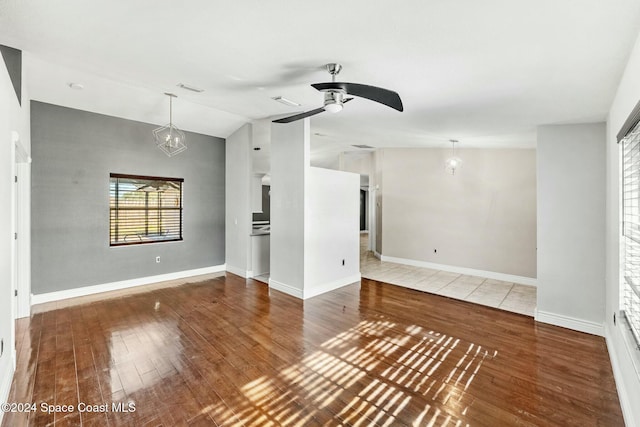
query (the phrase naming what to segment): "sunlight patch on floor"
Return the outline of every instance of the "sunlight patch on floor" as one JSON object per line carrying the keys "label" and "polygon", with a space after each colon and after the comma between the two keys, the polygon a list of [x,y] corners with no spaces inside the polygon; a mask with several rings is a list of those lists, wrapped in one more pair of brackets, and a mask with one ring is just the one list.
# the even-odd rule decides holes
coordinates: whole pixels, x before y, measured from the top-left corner
{"label": "sunlight patch on floor", "polygon": [[[356,425],[367,424],[392,425],[412,417],[412,425],[462,426],[467,424],[463,419],[468,408],[461,401],[486,358],[493,358],[496,354],[475,344],[414,325],[405,328],[381,318],[377,321],[364,321],[324,342],[319,350],[308,355],[299,362],[284,369],[275,377],[264,376],[248,383],[242,389],[245,400],[241,418],[245,420],[251,411],[261,411],[260,422],[266,422],[265,417],[273,422],[302,426],[316,415],[316,409],[327,409],[334,414],[334,420]],[[416,408],[412,397],[415,393],[426,396],[439,403],[440,408],[430,405]],[[443,371],[445,363],[449,370]]]}

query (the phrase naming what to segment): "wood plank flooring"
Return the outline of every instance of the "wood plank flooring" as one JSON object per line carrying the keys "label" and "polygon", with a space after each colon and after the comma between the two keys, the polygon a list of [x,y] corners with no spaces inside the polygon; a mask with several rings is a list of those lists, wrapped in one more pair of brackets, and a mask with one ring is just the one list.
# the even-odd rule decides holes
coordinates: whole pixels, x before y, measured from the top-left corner
{"label": "wood plank flooring", "polygon": [[[621,426],[623,421],[604,339],[539,323],[529,317],[370,280],[304,301],[268,289],[265,284],[228,274],[213,279],[87,303],[37,314],[18,322],[18,365],[8,402],[33,402],[39,407],[32,413],[6,413],[2,426],[216,426],[273,426],[398,425],[469,426]],[[75,406],[73,412],[42,412],[40,403]],[[80,405],[108,405],[107,412],[78,412]],[[136,411],[113,412],[112,403],[118,404]]]}

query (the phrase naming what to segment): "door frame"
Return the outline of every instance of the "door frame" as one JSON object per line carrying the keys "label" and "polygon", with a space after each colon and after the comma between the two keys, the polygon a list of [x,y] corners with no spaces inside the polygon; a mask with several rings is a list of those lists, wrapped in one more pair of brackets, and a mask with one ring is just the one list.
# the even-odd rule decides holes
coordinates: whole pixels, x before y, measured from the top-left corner
{"label": "door frame", "polygon": [[13,290],[18,290],[18,295],[13,304],[15,306],[14,319],[30,316],[31,296],[30,273],[30,176],[31,158],[21,142],[20,136],[15,130],[12,134],[12,155],[14,159],[12,173],[14,177],[14,184],[12,188],[12,199],[13,231],[19,237],[13,241],[12,249],[14,258],[12,262],[13,274],[12,272]]}

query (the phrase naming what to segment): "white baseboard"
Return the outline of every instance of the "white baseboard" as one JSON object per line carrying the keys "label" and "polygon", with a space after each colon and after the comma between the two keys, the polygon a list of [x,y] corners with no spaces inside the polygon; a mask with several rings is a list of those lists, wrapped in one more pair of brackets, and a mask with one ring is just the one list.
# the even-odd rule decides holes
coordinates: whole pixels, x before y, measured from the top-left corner
{"label": "white baseboard", "polygon": [[376,251],[373,251],[373,254],[376,258],[381,259],[382,257],[382,255]]}
{"label": "white baseboard", "polygon": [[632,401],[637,401],[631,399],[625,384],[625,378],[620,365],[619,358],[621,356],[616,349],[615,340],[612,335],[616,331],[612,331],[608,323],[605,327],[605,339],[610,358],[616,386],[621,407],[623,414],[625,425],[630,426],[640,426],[640,419],[634,419],[634,413],[633,408],[638,406],[636,404],[632,405]]}
{"label": "white baseboard", "polygon": [[269,281],[269,287],[276,290],[298,298],[303,300],[303,292],[301,289],[279,282],[270,278]]}
{"label": "white baseboard", "polygon": [[226,271],[244,278],[249,278],[253,277],[253,271],[247,270],[245,270],[241,268],[233,266],[227,264],[226,267]]}
{"label": "white baseboard", "polygon": [[361,274],[357,272],[357,274],[319,285],[315,286],[311,289],[304,289],[302,290],[296,287],[279,282],[270,278],[269,281],[269,287],[300,299],[308,299],[316,296],[362,280],[361,279]]}
{"label": "white baseboard", "polygon": [[226,265],[220,265],[159,275],[158,275],[96,285],[77,288],[34,295],[30,296],[32,305],[72,298],[84,296],[145,285],[166,281],[181,279],[189,277],[225,271]]}
{"label": "white baseboard", "polygon": [[305,289],[303,293],[304,295],[304,299],[312,298],[313,297],[342,287],[356,282],[360,282],[361,278],[361,274],[357,272],[357,274],[336,280],[329,282],[316,286],[308,290]]}
{"label": "white baseboard", "polygon": [[[11,387],[13,377],[15,371],[11,367],[11,363],[7,364],[8,370],[5,375],[1,378],[0,387],[0,404],[7,403]],[[2,423],[4,412],[0,410],[0,426]]]}
{"label": "white baseboard", "polygon": [[590,334],[604,337],[604,325],[600,323],[588,321],[545,311],[535,310],[535,320],[539,322],[550,324]]}
{"label": "white baseboard", "polygon": [[424,261],[400,258],[377,254],[374,251],[374,255],[382,261],[427,268],[462,274],[482,277],[532,286],[537,286],[537,279],[529,277],[508,274],[462,267],[433,263]]}

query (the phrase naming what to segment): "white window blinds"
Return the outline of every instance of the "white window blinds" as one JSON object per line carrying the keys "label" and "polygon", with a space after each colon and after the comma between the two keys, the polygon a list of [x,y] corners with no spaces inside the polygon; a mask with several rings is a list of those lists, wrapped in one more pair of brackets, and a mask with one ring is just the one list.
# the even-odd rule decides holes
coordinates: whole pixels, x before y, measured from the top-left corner
{"label": "white window blinds", "polygon": [[621,310],[640,349],[640,122],[621,140],[622,145],[623,215],[622,259],[623,269],[621,284]]}

